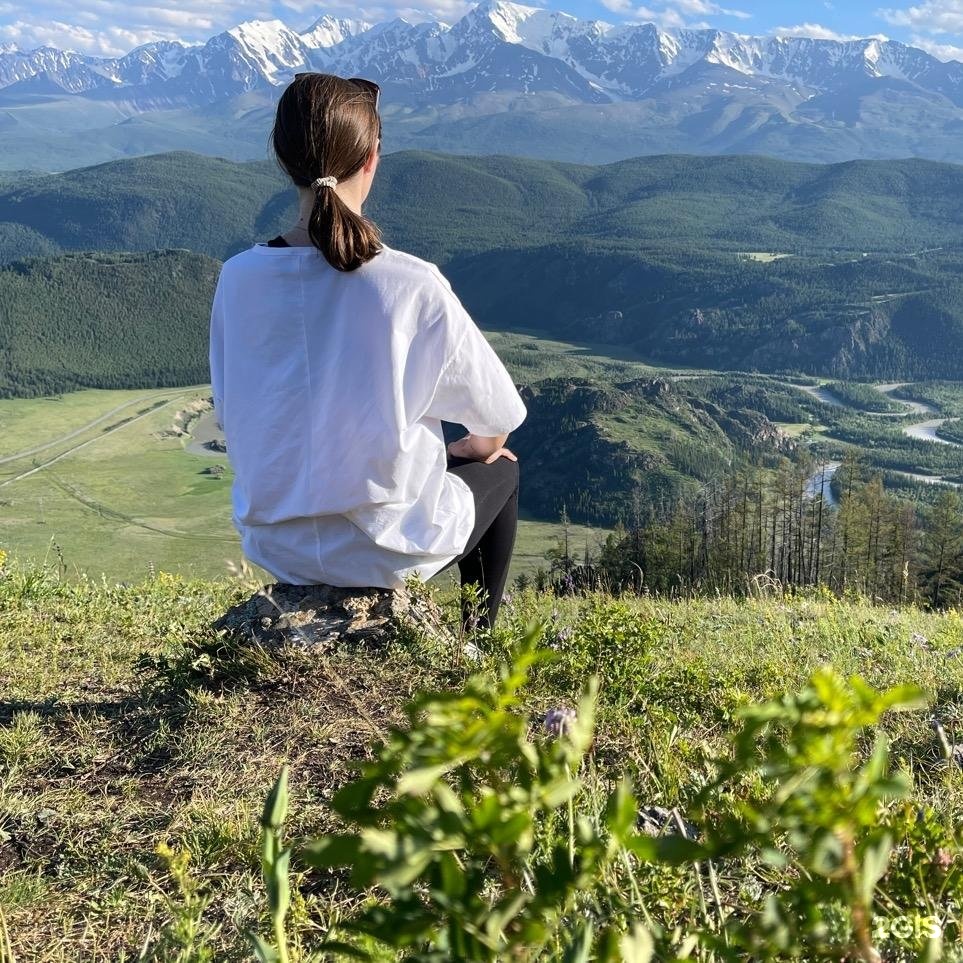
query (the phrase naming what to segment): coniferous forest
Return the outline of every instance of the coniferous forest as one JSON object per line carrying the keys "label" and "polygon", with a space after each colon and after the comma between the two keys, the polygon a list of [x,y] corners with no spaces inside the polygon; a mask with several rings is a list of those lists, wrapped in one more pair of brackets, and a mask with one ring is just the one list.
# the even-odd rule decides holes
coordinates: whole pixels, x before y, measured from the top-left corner
{"label": "coniferous forest", "polygon": [[940,609],[963,603],[963,501],[954,489],[941,489],[930,505],[920,505],[886,492],[880,474],[870,472],[857,456],[849,456],[831,482],[839,504],[833,508],[826,498],[812,496],[810,467],[789,465],[776,472],[750,467],[728,475],[663,512],[642,506],[629,526],[620,525],[607,539],[596,556],[580,553],[578,544],[562,542],[553,554],[551,573],[561,589],[594,588],[672,595],[750,595],[779,585],[791,590],[823,586],[840,595],[850,593],[890,604],[915,603]]}

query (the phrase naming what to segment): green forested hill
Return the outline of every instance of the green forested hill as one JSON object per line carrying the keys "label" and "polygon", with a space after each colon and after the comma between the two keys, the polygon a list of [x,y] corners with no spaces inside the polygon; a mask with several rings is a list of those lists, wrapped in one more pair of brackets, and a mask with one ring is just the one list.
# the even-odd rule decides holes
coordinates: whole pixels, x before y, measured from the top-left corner
{"label": "green forested hill", "polygon": [[0,260],[10,260],[35,252],[21,248],[17,237],[10,237],[7,225],[20,225],[58,250],[120,250],[141,251],[168,248],[185,248],[221,259],[248,245],[261,226],[259,218],[273,194],[285,186],[275,165],[265,162],[241,164],[182,152],[176,152],[118,161],[31,179],[0,189]]}
{"label": "green forested hill", "polygon": [[631,524],[633,514],[655,506],[675,503],[681,495],[690,493],[753,459],[774,464],[792,448],[764,415],[735,405],[719,404],[662,378],[644,378],[607,385],[601,377],[590,381],[565,378],[541,379],[523,390],[529,416],[511,439],[513,448],[524,456],[526,468],[524,507],[539,517],[554,518],[564,506],[571,517],[591,523],[612,524],[619,520]]}
{"label": "green forested hill", "polygon": [[[963,244],[963,166],[924,161],[858,161],[827,166],[790,163],[758,157],[646,156],[602,166],[587,166],[504,156],[472,157],[405,151],[383,156],[368,209],[384,228],[390,242],[443,262],[463,253],[502,246],[523,247],[564,239],[597,240],[623,244],[630,249],[675,241],[707,250],[803,253],[838,251],[906,253],[916,249]],[[0,223],[23,224],[62,248],[139,250],[180,246],[223,258],[283,223],[294,197],[273,161],[241,163],[179,152],[130,159],[0,185]],[[1,252],[8,258],[21,252],[5,247]]]}
{"label": "green forested hill", "polygon": [[[390,244],[439,263],[480,325],[492,329],[520,328],[566,339],[602,341],[625,346],[672,364],[886,378],[963,378],[963,167],[917,160],[808,165],[759,158],[646,157],[595,167],[499,156],[478,158],[403,152],[384,156],[368,208]],[[0,261],[68,249],[107,250],[183,248],[221,259],[276,232],[290,218],[294,195],[272,162],[242,163],[173,152],[0,185]]]}
{"label": "green forested hill", "polygon": [[207,345],[210,300],[220,263],[206,256],[180,251],[163,251],[139,254],[70,254],[15,263],[0,269],[0,396],[44,394],[80,387],[148,387],[175,384],[203,383],[208,380]]}

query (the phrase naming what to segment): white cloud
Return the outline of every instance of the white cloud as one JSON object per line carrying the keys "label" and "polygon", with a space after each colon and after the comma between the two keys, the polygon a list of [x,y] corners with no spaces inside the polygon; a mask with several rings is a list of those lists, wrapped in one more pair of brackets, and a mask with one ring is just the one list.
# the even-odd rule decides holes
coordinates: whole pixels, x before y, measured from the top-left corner
{"label": "white cloud", "polygon": [[[303,4],[314,20],[322,12],[334,16],[378,22],[401,17],[413,23],[431,20],[437,20],[447,23],[452,23],[468,13],[476,4],[477,0],[429,0],[417,7],[393,3],[389,0],[368,5],[363,5],[347,2],[327,4],[320,11],[316,2]],[[545,5],[539,0],[522,0],[526,5],[535,6]],[[301,0],[281,0],[285,7]]]}
{"label": "white cloud", "polygon": [[632,10],[632,3],[628,0],[601,0],[603,6],[616,13],[625,14],[631,14]]}
{"label": "white cloud", "polygon": [[654,23],[663,28],[676,28],[689,27],[700,28],[709,26],[704,20],[692,21],[693,17],[717,16],[722,15],[748,20],[752,15],[742,10],[725,8],[710,0],[657,0],[658,6],[649,6],[645,5],[633,6],[632,0],[601,0],[602,4],[608,9],[630,19]]}
{"label": "white cloud", "polygon": [[950,44],[944,44],[935,42],[927,38],[917,36],[913,36],[910,42],[912,46],[920,48],[939,60],[946,61],[956,60],[957,61],[963,61],[963,47]]}
{"label": "white cloud", "polygon": [[722,15],[735,17],[741,19],[749,19],[751,14],[740,10],[723,8],[710,0],[672,0],[672,4],[681,13],[688,16],[698,15],[702,16],[711,15]]}
{"label": "white cloud", "polygon": [[346,0],[324,3],[317,0],[179,0],[175,3],[165,3],[161,0],[41,0],[29,7],[24,3],[0,0],[0,42],[13,42],[25,50],[46,44],[98,56],[118,56],[143,43],[164,39],[200,42],[245,20],[280,18],[296,29],[303,29],[323,13],[378,22],[400,16],[413,22],[436,18],[451,23],[469,11],[474,4],[468,0],[426,0],[418,6],[412,5],[412,0],[374,0],[370,5]]}
{"label": "white cloud", "polygon": [[13,43],[25,50],[47,45],[66,50],[72,50],[96,56],[110,57],[121,55],[140,45],[166,38],[163,33],[151,30],[141,31],[112,27],[94,30],[52,20],[38,24],[21,21],[0,25],[0,41]]}
{"label": "white cloud", "polygon": [[665,28],[678,28],[686,25],[685,19],[675,10],[671,8],[656,10],[642,5],[630,11],[629,16],[641,21],[651,22]]}
{"label": "white cloud", "polygon": [[33,8],[17,5],[15,13],[10,12],[8,3],[0,7],[0,40],[15,43],[25,50],[44,44],[99,56],[118,56],[143,43],[164,39],[194,41],[205,40],[211,35],[246,19],[274,16],[270,0],[254,3],[243,0],[178,0],[177,5],[159,5],[156,0],[126,0],[122,3],[112,0],[44,0]]}
{"label": "white cloud", "polygon": [[807,38],[843,42],[864,39],[876,39],[884,41],[888,39],[885,35],[879,34],[869,36],[861,35],[845,35],[817,23],[805,23],[789,27],[777,27],[771,33],[776,36]]}
{"label": "white cloud", "polygon": [[963,0],[926,0],[921,4],[904,8],[884,8],[877,11],[878,15],[894,26],[911,27],[928,34],[963,33]]}

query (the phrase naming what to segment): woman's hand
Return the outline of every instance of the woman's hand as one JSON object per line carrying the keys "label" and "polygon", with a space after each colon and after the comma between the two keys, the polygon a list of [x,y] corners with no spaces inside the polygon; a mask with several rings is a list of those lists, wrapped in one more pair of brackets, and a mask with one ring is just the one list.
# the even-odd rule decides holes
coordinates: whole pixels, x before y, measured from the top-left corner
{"label": "woman's hand", "polygon": [[484,462],[489,465],[501,457],[505,457],[513,461],[517,461],[516,455],[504,446],[508,436],[486,437],[470,434],[449,444],[447,448],[448,454],[452,457]]}

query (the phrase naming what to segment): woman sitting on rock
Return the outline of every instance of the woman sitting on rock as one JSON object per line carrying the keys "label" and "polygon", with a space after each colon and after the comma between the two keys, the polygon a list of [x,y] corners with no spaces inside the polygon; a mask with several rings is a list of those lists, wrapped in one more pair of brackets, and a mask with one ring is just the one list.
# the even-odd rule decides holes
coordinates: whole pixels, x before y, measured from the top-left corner
{"label": "woman sitting on rock", "polygon": [[[493,625],[505,585],[516,529],[519,466],[505,442],[527,413],[510,376],[435,265],[387,246],[362,210],[378,168],[381,137],[376,83],[308,72],[297,76],[280,97],[273,132],[273,153],[298,190],[300,220],[285,233],[231,257],[222,267],[212,307],[210,357],[215,414],[224,431],[234,472],[233,517],[246,555],[283,583],[397,588],[412,574],[427,579],[457,561],[462,583],[479,585],[486,600],[479,617],[482,625]],[[442,421],[463,425],[469,434],[445,447]]]}

